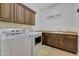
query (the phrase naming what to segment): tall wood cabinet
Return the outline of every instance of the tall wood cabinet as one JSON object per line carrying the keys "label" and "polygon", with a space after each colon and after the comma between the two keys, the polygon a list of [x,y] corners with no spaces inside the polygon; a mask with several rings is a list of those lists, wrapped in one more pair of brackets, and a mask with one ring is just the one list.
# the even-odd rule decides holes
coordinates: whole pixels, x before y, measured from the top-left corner
{"label": "tall wood cabinet", "polygon": [[14,4],[6,3],[0,3],[0,20],[5,21],[10,21],[10,22],[14,21]]}
{"label": "tall wood cabinet", "polygon": [[48,33],[43,33],[42,38],[43,36],[42,40],[43,44],[44,44],[58,48],[68,51],[72,52],[73,53],[77,54],[77,37],[78,39],[77,35],[74,35],[62,34]]}
{"label": "tall wood cabinet", "polygon": [[3,21],[8,21],[21,24],[34,25],[35,23],[35,12],[31,9],[24,5],[20,3],[0,3],[0,20]]}

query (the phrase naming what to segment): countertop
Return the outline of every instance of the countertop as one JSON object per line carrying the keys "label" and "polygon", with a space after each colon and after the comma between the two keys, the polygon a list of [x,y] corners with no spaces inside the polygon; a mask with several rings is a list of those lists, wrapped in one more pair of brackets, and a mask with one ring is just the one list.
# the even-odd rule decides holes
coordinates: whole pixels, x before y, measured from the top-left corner
{"label": "countertop", "polygon": [[73,35],[78,35],[78,33],[73,31],[58,31],[46,30],[32,30],[35,31],[45,33],[50,33],[61,34]]}

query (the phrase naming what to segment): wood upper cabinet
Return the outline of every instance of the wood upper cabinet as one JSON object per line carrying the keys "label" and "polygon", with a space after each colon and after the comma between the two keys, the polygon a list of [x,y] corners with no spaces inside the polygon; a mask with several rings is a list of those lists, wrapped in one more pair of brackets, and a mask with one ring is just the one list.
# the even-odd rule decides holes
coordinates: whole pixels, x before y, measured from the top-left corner
{"label": "wood upper cabinet", "polygon": [[21,4],[15,4],[15,22],[18,23],[23,23],[29,25],[34,25],[35,23],[35,12],[34,12],[28,8]]}
{"label": "wood upper cabinet", "polygon": [[24,24],[29,25],[34,25],[35,23],[35,12],[29,8],[24,5],[20,3],[0,3],[0,20],[3,21],[8,21],[16,23]]}
{"label": "wood upper cabinet", "polygon": [[31,19],[30,15],[30,11],[27,7],[27,10],[25,7],[24,11],[25,13],[24,17],[25,15],[25,24],[26,24],[30,25],[31,21],[30,23],[30,17]]}
{"label": "wood upper cabinet", "polygon": [[14,4],[10,3],[0,3],[0,20],[5,21],[13,21],[14,19]]}
{"label": "wood upper cabinet", "polygon": [[19,4],[15,4],[15,22],[18,23],[24,23],[24,16],[25,18],[24,13],[24,7],[23,6]]}
{"label": "wood upper cabinet", "polygon": [[34,25],[35,25],[35,12],[32,11],[27,8],[25,8],[25,24]]}
{"label": "wood upper cabinet", "polygon": [[35,25],[35,12],[31,11],[30,12],[30,16],[31,18],[30,19],[31,25]]}

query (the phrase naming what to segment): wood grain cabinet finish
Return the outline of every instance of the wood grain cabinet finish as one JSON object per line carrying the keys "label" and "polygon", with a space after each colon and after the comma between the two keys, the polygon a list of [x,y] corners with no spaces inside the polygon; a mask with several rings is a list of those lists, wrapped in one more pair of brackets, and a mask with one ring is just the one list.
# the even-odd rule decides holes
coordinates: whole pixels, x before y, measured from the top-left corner
{"label": "wood grain cabinet finish", "polygon": [[27,8],[27,10],[25,7],[25,24],[34,25],[35,25],[35,12],[32,11]]}
{"label": "wood grain cabinet finish", "polygon": [[30,19],[31,25],[35,25],[35,13],[32,11],[30,11],[30,16],[31,18]]}
{"label": "wood grain cabinet finish", "polygon": [[43,33],[42,36],[42,43],[45,44],[49,44],[47,43],[48,37],[49,37],[47,33]]}
{"label": "wood grain cabinet finish", "polygon": [[58,36],[54,34],[54,35],[50,33],[49,35],[48,33],[48,37],[47,44],[55,47],[58,47],[58,39],[56,37]]}
{"label": "wood grain cabinet finish", "polygon": [[0,20],[3,21],[8,21],[16,23],[30,25],[34,25],[35,23],[35,12],[26,6],[20,3],[0,3]]}
{"label": "wood grain cabinet finish", "polygon": [[43,33],[42,37],[43,35],[43,44],[44,44],[58,48],[71,52],[77,54],[77,35],[71,35],[61,34],[57,34],[53,33],[55,34],[51,33]]}
{"label": "wood grain cabinet finish", "polygon": [[30,25],[31,21],[30,23],[30,17],[31,19],[30,15],[30,11],[27,7],[27,10],[25,7],[24,11],[25,13],[24,17],[25,15],[25,24],[26,24]]}
{"label": "wood grain cabinet finish", "polygon": [[64,49],[65,49],[65,44],[66,46],[65,41],[65,35],[61,35],[63,34],[59,35],[58,33],[57,37],[58,41],[58,47]]}
{"label": "wood grain cabinet finish", "polygon": [[18,23],[24,23],[24,8],[19,4],[15,4],[15,22]]}
{"label": "wood grain cabinet finish", "polygon": [[65,45],[65,49],[71,52],[76,53],[77,53],[77,36],[70,35],[66,35],[65,42],[64,41]]}
{"label": "wood grain cabinet finish", "polygon": [[56,35],[54,35],[50,33],[43,33],[42,38],[43,41],[41,42],[44,44],[50,45],[51,46],[58,47],[58,39],[56,39]]}
{"label": "wood grain cabinet finish", "polygon": [[4,21],[8,21],[13,22],[14,18],[14,4],[10,3],[0,3],[0,20]]}

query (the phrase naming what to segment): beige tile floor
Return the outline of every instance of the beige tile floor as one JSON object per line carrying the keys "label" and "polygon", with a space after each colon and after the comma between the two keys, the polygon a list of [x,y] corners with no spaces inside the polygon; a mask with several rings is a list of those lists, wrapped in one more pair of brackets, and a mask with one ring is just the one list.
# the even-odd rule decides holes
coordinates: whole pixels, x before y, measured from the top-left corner
{"label": "beige tile floor", "polygon": [[62,50],[51,47],[44,45],[43,44],[41,49],[37,54],[37,56],[76,56],[76,55]]}

